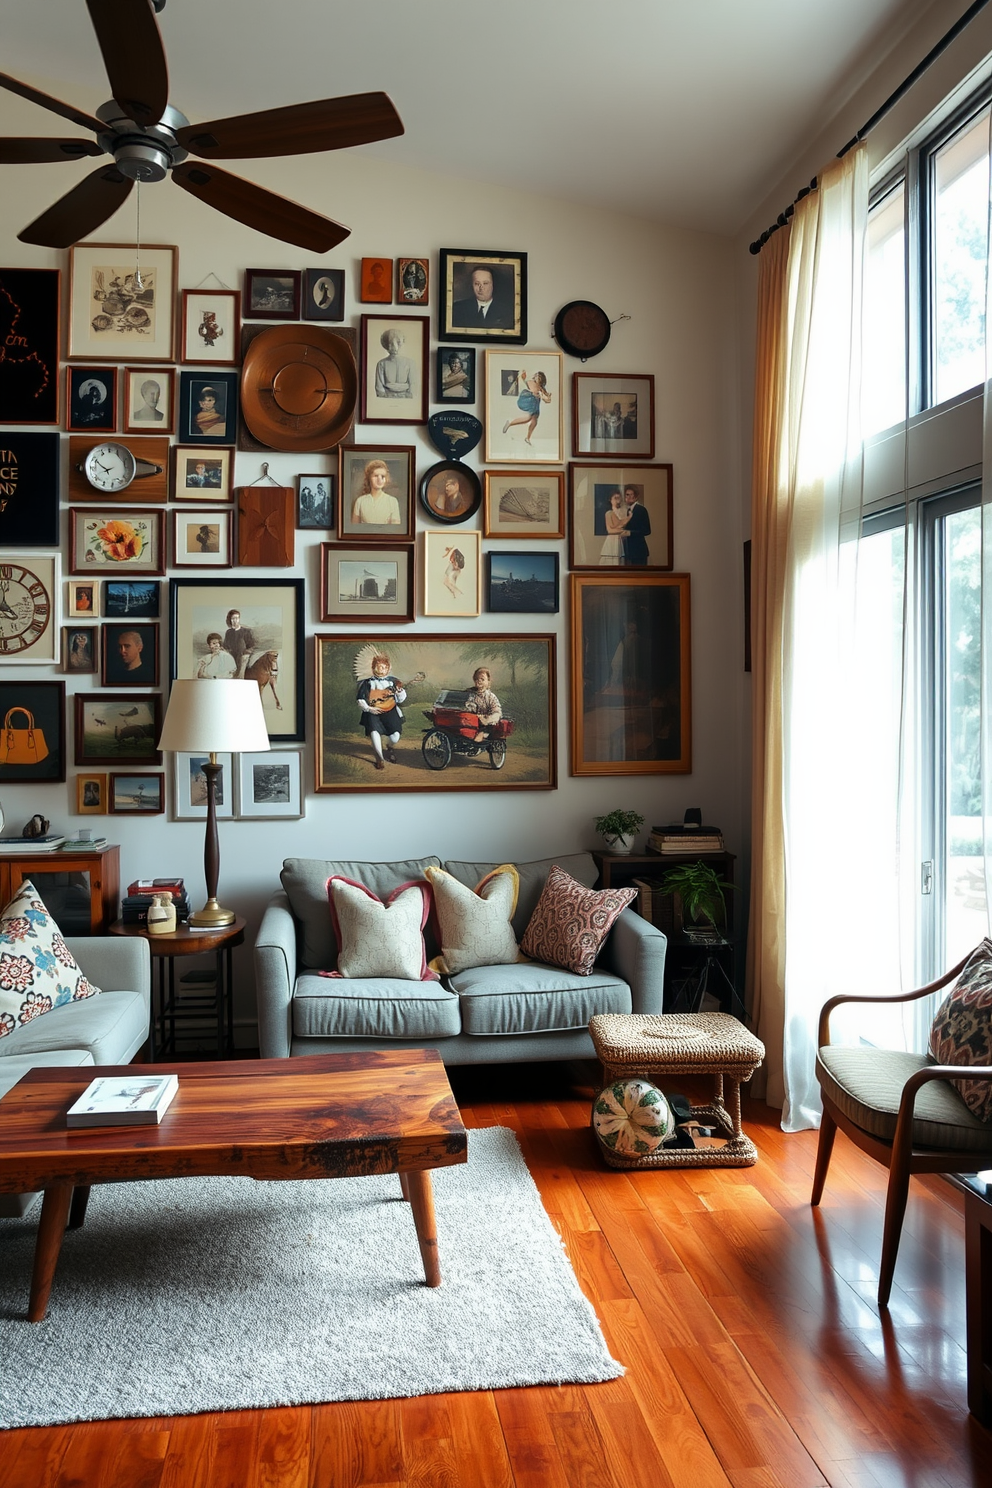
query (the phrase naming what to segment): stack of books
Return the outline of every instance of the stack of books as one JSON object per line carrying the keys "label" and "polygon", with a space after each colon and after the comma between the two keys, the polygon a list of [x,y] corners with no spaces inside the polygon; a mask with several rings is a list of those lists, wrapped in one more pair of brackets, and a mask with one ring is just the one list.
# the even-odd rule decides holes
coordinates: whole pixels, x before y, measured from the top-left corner
{"label": "stack of books", "polygon": [[64,834],[51,833],[35,837],[9,836],[0,836],[0,853],[26,853],[55,851],[61,848],[66,840]]}
{"label": "stack of books", "polygon": [[121,904],[121,919],[123,924],[147,925],[148,911],[156,896],[162,894],[170,893],[176,908],[177,924],[189,920],[191,909],[183,878],[172,877],[159,879],[139,879],[130,884]]}
{"label": "stack of books", "polygon": [[67,838],[63,841],[61,851],[76,851],[99,850],[108,845],[108,839],[104,836],[83,839],[78,837]]}
{"label": "stack of books", "polygon": [[721,829],[710,826],[690,826],[680,823],[653,827],[645,847],[648,852],[666,855],[679,855],[721,853],[725,850]]}

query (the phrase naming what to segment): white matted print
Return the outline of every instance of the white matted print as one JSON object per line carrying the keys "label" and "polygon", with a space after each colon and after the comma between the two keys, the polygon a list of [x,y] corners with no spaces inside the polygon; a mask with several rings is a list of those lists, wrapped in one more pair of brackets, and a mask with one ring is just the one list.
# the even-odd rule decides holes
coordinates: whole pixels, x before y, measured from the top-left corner
{"label": "white matted print", "polygon": [[84,243],[70,247],[70,315],[68,353],[69,360],[157,361],[166,363],[174,361],[175,299],[177,280],[178,252],[175,246],[141,244],[140,251],[132,245]]}
{"label": "white matted print", "polygon": [[[205,819],[207,810],[207,783],[203,767],[209,760],[209,754],[177,753],[173,757],[173,817],[178,820]],[[217,777],[216,812],[218,819],[232,819],[234,815],[233,795],[234,785],[232,757],[231,753],[221,752],[216,757],[221,769]]]}
{"label": "white matted print", "polygon": [[206,449],[201,446],[177,445],[173,449],[173,500],[219,501],[233,500],[233,464],[235,451],[232,446]]}
{"label": "white matted print", "polygon": [[481,535],[477,532],[460,530],[456,532],[446,531],[440,532],[424,532],[424,569],[423,614],[428,615],[453,616],[478,616],[481,608]]}
{"label": "white matted print", "polygon": [[555,352],[511,352],[487,350],[485,361],[486,460],[527,464],[544,463],[553,464],[562,462],[562,354]]}
{"label": "white matted print", "polygon": [[174,368],[129,368],[124,368],[124,432],[129,433],[148,433],[155,430],[161,433],[175,432],[176,404],[176,372]]}
{"label": "white matted print", "polygon": [[174,533],[173,563],[175,567],[231,567],[233,510],[223,508],[182,508],[173,511]]}
{"label": "white matted print", "polygon": [[428,375],[429,318],[384,314],[361,316],[361,344],[362,370],[360,418],[363,423],[426,423],[429,396]]}
{"label": "white matted print", "polygon": [[304,814],[302,784],[302,757],[300,752],[291,750],[243,753],[238,756],[239,766],[239,788],[238,815],[240,819],[275,819],[300,818]]}
{"label": "white matted print", "polygon": [[187,364],[238,365],[240,346],[240,292],[236,290],[183,290],[181,316],[181,360]]}

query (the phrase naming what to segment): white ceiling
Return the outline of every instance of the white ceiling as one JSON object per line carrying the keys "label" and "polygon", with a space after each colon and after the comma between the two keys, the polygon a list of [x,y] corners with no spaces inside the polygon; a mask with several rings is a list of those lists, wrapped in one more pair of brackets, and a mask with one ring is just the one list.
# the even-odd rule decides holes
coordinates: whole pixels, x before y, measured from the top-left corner
{"label": "white ceiling", "polygon": [[[196,122],[310,99],[382,88],[391,95],[407,128],[403,138],[364,148],[377,157],[451,174],[453,202],[463,177],[561,196],[641,216],[728,234],[738,230],[806,141],[931,2],[927,0],[169,0],[159,20],[169,55],[172,104]],[[0,0],[3,70],[89,110],[109,93],[84,0]],[[0,132],[25,133],[25,105],[0,92]],[[75,132],[55,116],[33,108],[27,130],[43,135]]]}

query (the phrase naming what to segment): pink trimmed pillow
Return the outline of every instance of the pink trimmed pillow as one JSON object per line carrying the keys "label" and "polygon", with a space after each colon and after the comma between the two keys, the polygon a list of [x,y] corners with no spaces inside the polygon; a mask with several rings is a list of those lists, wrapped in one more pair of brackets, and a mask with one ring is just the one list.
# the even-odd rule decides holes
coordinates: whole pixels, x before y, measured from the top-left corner
{"label": "pink trimmed pillow", "polygon": [[332,922],[338,949],[337,971],[319,973],[325,976],[352,979],[387,977],[415,981],[438,980],[427,964],[423,931],[431,909],[431,887],[421,879],[398,885],[384,902],[366,886],[342,876],[332,876],[326,881]]}
{"label": "pink trimmed pillow", "polygon": [[569,970],[581,975],[591,975],[596,957],[616,918],[638,896],[635,888],[589,890],[555,864],[550,871],[542,893],[521,941],[521,949],[532,959]]}
{"label": "pink trimmed pillow", "polygon": [[[930,1034],[930,1051],[937,1063],[945,1065],[992,1065],[992,941],[986,938],[969,958],[955,984],[935,1014]],[[952,1082],[973,1114],[983,1121],[992,1120],[992,1080],[973,1080],[960,1079]]]}

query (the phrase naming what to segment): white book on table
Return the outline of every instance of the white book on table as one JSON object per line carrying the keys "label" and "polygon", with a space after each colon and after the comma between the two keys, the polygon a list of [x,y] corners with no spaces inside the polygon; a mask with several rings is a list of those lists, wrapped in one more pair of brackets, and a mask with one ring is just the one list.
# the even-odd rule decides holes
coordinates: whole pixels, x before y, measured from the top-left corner
{"label": "white book on table", "polygon": [[76,1102],[69,1108],[66,1118],[68,1127],[78,1127],[113,1125],[143,1125],[158,1124],[177,1093],[179,1077],[174,1073],[166,1075],[143,1075],[137,1071],[133,1077],[99,1077],[93,1080]]}

